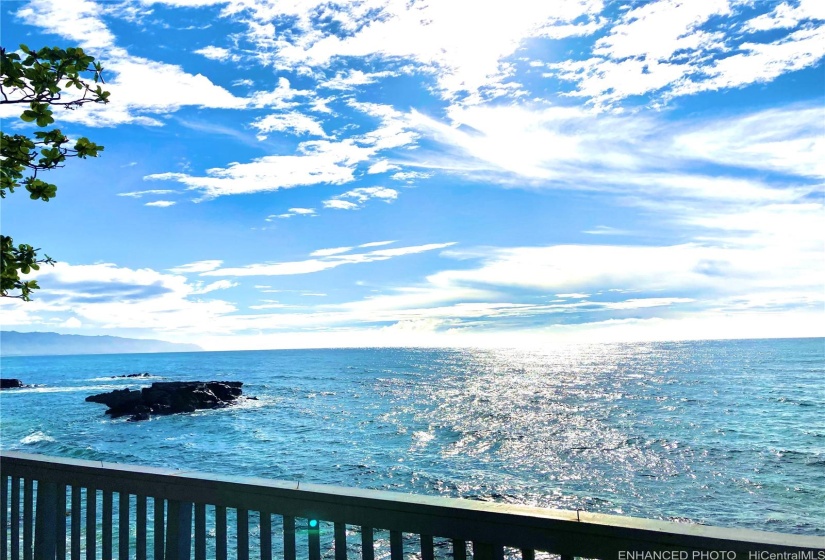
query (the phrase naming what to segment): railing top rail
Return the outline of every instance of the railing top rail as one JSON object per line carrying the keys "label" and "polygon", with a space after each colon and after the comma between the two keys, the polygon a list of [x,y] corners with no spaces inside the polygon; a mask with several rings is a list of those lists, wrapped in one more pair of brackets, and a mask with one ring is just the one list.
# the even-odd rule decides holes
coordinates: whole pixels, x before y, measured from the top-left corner
{"label": "railing top rail", "polygon": [[[261,478],[233,476],[57,457],[10,451],[0,451],[0,468],[2,474],[131,493],[307,517],[450,537],[471,538],[491,528],[507,526],[514,539],[521,539],[515,546],[540,548],[540,536],[564,534],[572,540],[597,539],[618,547],[625,542],[648,542],[652,548],[686,547],[714,550],[727,546],[729,550],[825,550],[825,538],[671,522],[594,513],[557,510],[518,505],[276,480]],[[430,532],[445,527],[447,532]]]}

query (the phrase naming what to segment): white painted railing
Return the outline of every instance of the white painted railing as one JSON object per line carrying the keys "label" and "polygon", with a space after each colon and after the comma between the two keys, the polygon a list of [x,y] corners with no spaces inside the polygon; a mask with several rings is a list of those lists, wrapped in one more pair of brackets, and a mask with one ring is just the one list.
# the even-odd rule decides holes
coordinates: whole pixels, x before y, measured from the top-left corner
{"label": "white painted railing", "polygon": [[142,559],[170,560],[247,558],[296,560],[297,556],[308,560],[387,557],[391,560],[443,558],[489,560],[518,557],[533,560],[537,551],[566,557],[683,560],[775,559],[768,553],[806,552],[795,559],[825,560],[825,538],[683,524],[580,512],[549,510],[523,506],[200,473],[42,456],[4,451],[0,455],[1,520],[0,560],[66,559],[79,560]]}

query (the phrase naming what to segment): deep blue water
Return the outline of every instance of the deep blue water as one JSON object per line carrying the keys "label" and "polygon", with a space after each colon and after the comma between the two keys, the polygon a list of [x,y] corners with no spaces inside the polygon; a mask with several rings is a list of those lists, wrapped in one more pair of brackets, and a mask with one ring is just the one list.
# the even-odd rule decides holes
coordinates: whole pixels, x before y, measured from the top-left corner
{"label": "deep blue water", "polygon": [[[374,349],[272,351],[2,358],[2,377],[19,378],[36,388],[4,391],[0,397],[1,448],[53,455],[216,472],[517,503],[784,532],[825,536],[825,339],[802,339],[589,345],[554,348],[541,351]],[[83,402],[88,395],[119,388],[144,386],[156,380],[242,380],[246,394],[259,397],[234,407],[134,423],[106,418],[103,405]],[[149,371],[153,379],[111,379],[118,375]]]}

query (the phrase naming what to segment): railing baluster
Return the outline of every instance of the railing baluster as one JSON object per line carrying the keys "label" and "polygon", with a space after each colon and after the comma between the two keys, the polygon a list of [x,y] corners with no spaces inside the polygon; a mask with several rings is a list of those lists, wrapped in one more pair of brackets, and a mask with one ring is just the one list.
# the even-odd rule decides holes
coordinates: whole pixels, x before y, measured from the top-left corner
{"label": "railing baluster", "polygon": [[194,545],[195,549],[195,560],[206,560],[206,506],[202,502],[194,505],[195,509],[195,541]]}
{"label": "railing baluster", "polygon": [[346,529],[346,524],[342,522],[334,522],[334,538],[335,560],[346,560],[347,556]]}
{"label": "railing baluster", "polygon": [[466,542],[462,540],[456,540],[452,540],[453,550],[453,556],[454,560],[466,560]]}
{"label": "railing baluster", "polygon": [[118,560],[129,560],[130,521],[130,498],[128,492],[119,491],[118,526]]}
{"label": "railing baluster", "polygon": [[63,484],[58,484],[57,489],[56,515],[55,520],[57,529],[56,540],[56,558],[59,560],[65,560],[67,551],[66,547],[67,525],[66,527],[67,501],[66,497],[67,493],[67,487]]}
{"label": "railing baluster", "polygon": [[492,560],[492,546],[488,544],[475,541],[473,541],[473,560]]}
{"label": "railing baluster", "polygon": [[283,527],[284,549],[284,560],[296,560],[295,520],[293,516],[283,516]]}
{"label": "railing baluster", "polygon": [[535,551],[532,549],[521,549],[522,560],[535,560]]}
{"label": "railing baluster", "polygon": [[136,495],[136,502],[136,560],[147,560],[147,497],[144,495]]}
{"label": "railing baluster", "polygon": [[97,489],[89,487],[86,493],[86,560],[96,560],[96,550],[97,516],[96,511],[97,507]]}
{"label": "railing baluster", "polygon": [[23,560],[32,560],[32,551],[33,509],[33,479],[24,479],[23,523],[24,521],[23,532]]}
{"label": "railing baluster", "polygon": [[80,560],[80,552],[81,548],[80,544],[81,510],[81,488],[77,486],[71,486],[71,560]]}
{"label": "railing baluster", "polygon": [[10,551],[12,560],[20,560],[20,537],[19,533],[20,519],[20,480],[17,476],[13,476],[11,484],[11,497],[10,512],[11,534]]}
{"label": "railing baluster", "polygon": [[216,560],[227,560],[227,515],[226,508],[222,506],[216,506],[215,510],[216,530]]}
{"label": "railing baluster", "polygon": [[473,541],[473,560],[504,560],[504,553],[503,546],[477,542]]}
{"label": "railing baluster", "polygon": [[5,475],[0,475],[0,560],[8,560],[8,549],[7,545],[8,531],[8,512],[7,507],[9,495],[8,487],[9,481],[9,477]]}
{"label": "railing baluster", "polygon": [[362,551],[362,560],[374,560],[374,533],[372,527],[363,526],[361,529]]}
{"label": "railing baluster", "polygon": [[[55,523],[57,515],[57,484],[53,482],[45,482],[40,480],[37,486],[37,500],[35,514],[34,557],[38,559],[55,559],[57,530]],[[63,520],[65,530],[65,516]]]}
{"label": "railing baluster", "polygon": [[176,500],[169,500],[167,518],[166,545],[166,560],[190,560],[191,548],[192,514],[193,504],[190,502],[180,502]]}
{"label": "railing baluster", "polygon": [[390,542],[391,560],[403,560],[403,546],[402,533],[401,531],[391,530],[390,533]]}
{"label": "railing baluster", "polygon": [[422,560],[434,560],[434,550],[433,535],[420,535],[421,548],[421,552]]}
{"label": "railing baluster", "polygon": [[271,521],[271,514],[267,511],[261,511],[259,514],[260,544],[260,556],[261,560],[272,560],[272,549],[271,532],[272,528]]}
{"label": "railing baluster", "polygon": [[248,510],[239,508],[237,511],[237,521],[236,525],[237,529],[237,556],[238,560],[248,560],[249,556],[249,514]]}
{"label": "railing baluster", "polygon": [[113,491],[104,490],[102,494],[102,511],[101,515],[102,533],[102,560],[112,560],[113,556]]}
{"label": "railing baluster", "polygon": [[311,520],[307,519],[308,530],[307,532],[308,536],[309,560],[320,560],[320,520],[313,520],[317,523],[314,528],[309,525]]}
{"label": "railing baluster", "polygon": [[154,544],[154,560],[164,560],[165,550],[165,521],[164,517],[165,503],[164,499],[159,497],[153,497],[154,511],[154,517],[153,524],[154,536],[153,540]]}

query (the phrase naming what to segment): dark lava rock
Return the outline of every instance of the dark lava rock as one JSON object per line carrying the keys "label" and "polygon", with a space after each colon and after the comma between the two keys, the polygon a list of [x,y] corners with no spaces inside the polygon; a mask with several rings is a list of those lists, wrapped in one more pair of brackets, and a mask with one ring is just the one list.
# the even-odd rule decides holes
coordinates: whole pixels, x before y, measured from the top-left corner
{"label": "dark lava rock", "polygon": [[151,374],[147,373],[143,372],[145,373],[137,373],[115,376],[112,378],[146,378],[151,377]]}
{"label": "dark lava rock", "polygon": [[227,406],[238,399],[242,394],[242,382],[236,381],[193,381],[191,382],[155,382],[149,387],[138,390],[123,389],[87,397],[85,401],[105,404],[110,408],[105,412],[114,418],[130,415],[129,421],[148,420],[151,414],[159,414],[163,415],[196,411],[194,410],[221,408]]}
{"label": "dark lava rock", "polygon": [[27,387],[19,379],[0,379],[0,389],[20,388]]}

